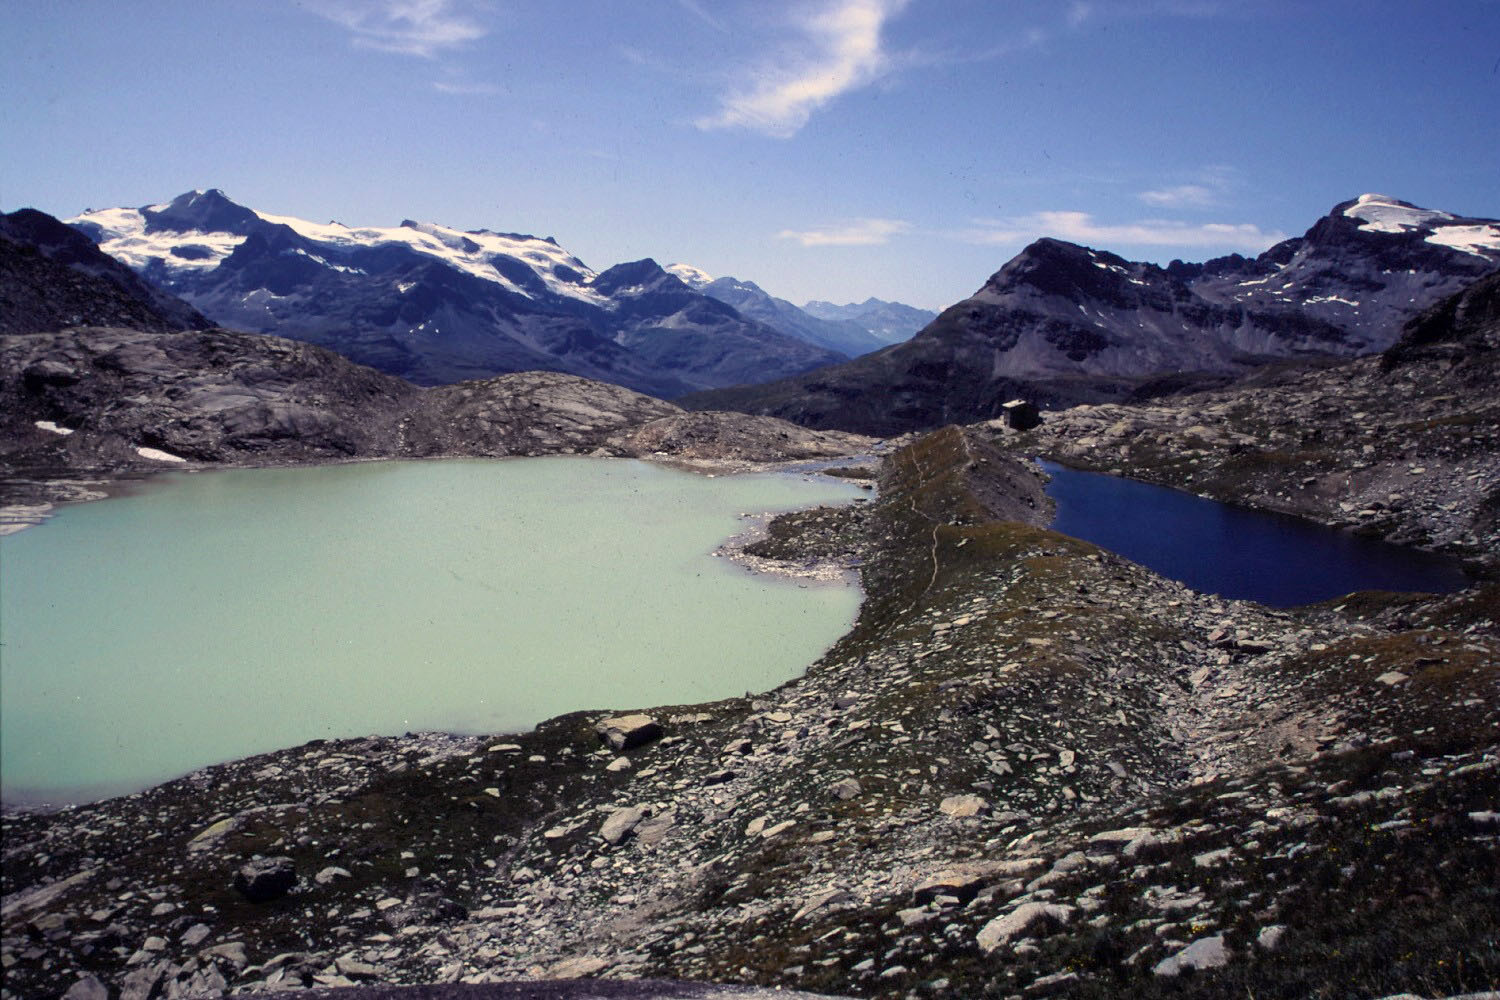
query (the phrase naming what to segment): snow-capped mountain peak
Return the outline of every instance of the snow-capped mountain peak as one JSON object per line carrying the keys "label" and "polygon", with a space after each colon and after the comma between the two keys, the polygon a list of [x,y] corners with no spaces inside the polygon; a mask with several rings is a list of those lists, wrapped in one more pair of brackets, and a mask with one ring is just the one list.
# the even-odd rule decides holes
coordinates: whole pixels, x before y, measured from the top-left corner
{"label": "snow-capped mountain peak", "polygon": [[681,263],[676,263],[665,266],[664,270],[675,276],[685,284],[694,289],[700,289],[716,280],[710,274],[692,265]]}
{"label": "snow-capped mountain peak", "polygon": [[1341,213],[1346,217],[1358,219],[1363,223],[1359,228],[1368,231],[1397,233],[1422,228],[1429,228],[1444,221],[1453,219],[1452,215],[1443,212],[1426,210],[1407,202],[1385,195],[1365,192]]}
{"label": "snow-capped mountain peak", "polygon": [[1386,195],[1365,193],[1342,210],[1342,216],[1360,221],[1359,230],[1366,232],[1397,234],[1423,232],[1427,242],[1492,260],[1500,251],[1500,225],[1488,220],[1464,219],[1447,212],[1428,210]]}
{"label": "snow-capped mountain peak", "polygon": [[87,211],[68,222],[93,237],[103,250],[137,269],[163,274],[169,279],[187,273],[211,270],[226,260],[250,235],[281,225],[316,246],[316,257],[332,267],[348,266],[338,259],[352,253],[396,245],[438,260],[471,275],[500,285],[508,291],[534,299],[540,291],[597,305],[604,299],[588,285],[595,273],[553,241],[528,235],[495,233],[487,230],[463,231],[440,225],[406,220],[394,227],[352,227],[336,222],[321,224],[295,217],[253,210],[237,205],[216,189],[189,191],[165,205]]}

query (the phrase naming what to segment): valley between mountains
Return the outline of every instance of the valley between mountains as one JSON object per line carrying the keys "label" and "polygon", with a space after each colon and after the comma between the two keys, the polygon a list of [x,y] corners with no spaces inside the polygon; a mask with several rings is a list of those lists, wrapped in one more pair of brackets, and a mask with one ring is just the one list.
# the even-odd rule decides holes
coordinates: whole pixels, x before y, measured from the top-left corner
{"label": "valley between mountains", "polygon": [[[325,250],[288,222],[260,225],[206,195],[122,217],[91,214],[101,240],[170,240],[162,284],[208,316],[142,300],[131,272],[74,250],[85,270],[11,237],[1,290],[36,326],[0,338],[0,496],[14,525],[154,470],[453,455],[599,454],[695,463],[715,471],[823,457],[876,484],[870,502],[780,515],[741,557],[788,572],[857,571],[866,597],[855,626],[801,677],[771,691],[704,705],[594,705],[523,733],[473,737],[418,733],[323,741],[218,765],[128,797],[2,817],[4,995],[143,1000],[395,984],[485,984],[537,979],[678,980],[878,997],[1429,997],[1477,994],[1500,982],[1500,402],[1500,227],[1370,195],[1344,203],[1305,236],[1260,257],[1157,268],[1051,240],[1035,245],[908,341],[806,375],[682,400],[700,411],[565,371],[504,373],[421,386],[402,376],[472,373],[450,353],[373,370],[308,340],[222,330],[207,268],[302,267]],[[1473,584],[1449,596],[1363,592],[1283,611],[1195,592],[1092,545],[1054,532],[1038,454],[1461,557]],[[606,281],[525,240],[549,261],[551,296],[693,287],[653,264]],[[1045,406],[1038,427],[1009,427],[998,406],[1022,391]],[[62,296],[20,294],[38,284],[71,289],[66,323],[47,313]],[[376,271],[375,256],[320,263]],[[251,228],[233,247],[201,235]],[[625,358],[591,343],[591,365]]]}

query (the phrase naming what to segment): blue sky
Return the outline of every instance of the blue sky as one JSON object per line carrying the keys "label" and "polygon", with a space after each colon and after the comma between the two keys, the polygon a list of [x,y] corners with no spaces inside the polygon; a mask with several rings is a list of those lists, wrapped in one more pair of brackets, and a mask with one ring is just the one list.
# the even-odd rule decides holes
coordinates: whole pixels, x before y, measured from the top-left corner
{"label": "blue sky", "polygon": [[937,308],[967,296],[1032,238],[1049,234],[1159,263],[1258,250],[1305,229],[1337,202],[1370,190],[1462,214],[1500,217],[1500,1],[1204,0],[803,0],[215,0],[8,3],[0,14],[0,209],[34,206],[63,217],[94,207],[154,204],[191,188],[215,187],[259,210],[358,225],[390,225],[404,218],[551,236],[596,269],[645,256],[754,280],[789,300],[891,298]]}

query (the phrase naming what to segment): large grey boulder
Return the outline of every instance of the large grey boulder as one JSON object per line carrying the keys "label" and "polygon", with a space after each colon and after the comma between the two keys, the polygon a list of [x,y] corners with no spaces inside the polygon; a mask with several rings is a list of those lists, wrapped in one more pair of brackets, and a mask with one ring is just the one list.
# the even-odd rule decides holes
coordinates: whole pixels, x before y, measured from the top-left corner
{"label": "large grey boulder", "polygon": [[1175,976],[1189,968],[1199,970],[1215,968],[1225,965],[1231,956],[1222,935],[1216,935],[1195,940],[1180,951],[1158,963],[1152,970],[1157,976]]}
{"label": "large grey boulder", "polygon": [[994,918],[979,931],[976,941],[982,951],[989,954],[1032,930],[1034,926],[1048,922],[1065,923],[1072,919],[1076,911],[1071,905],[1038,902],[1028,902],[1001,916]]}
{"label": "large grey boulder", "polygon": [[663,730],[654,718],[643,714],[632,714],[604,719],[595,725],[595,730],[603,741],[616,751],[628,750],[652,741],[662,736]]}
{"label": "large grey boulder", "polygon": [[847,777],[830,785],[827,790],[828,794],[834,798],[843,801],[852,799],[860,795],[863,790],[859,781],[852,777]]}
{"label": "large grey boulder", "polygon": [[972,870],[948,869],[923,878],[913,887],[913,898],[918,903],[927,903],[939,896],[952,896],[966,903],[974,898],[987,881],[985,873]]}
{"label": "large grey boulder", "polygon": [[939,808],[941,813],[954,818],[965,818],[988,814],[992,808],[989,802],[977,795],[971,794],[961,794],[946,797],[941,802]]}
{"label": "large grey boulder", "polygon": [[617,845],[633,832],[646,816],[644,810],[638,807],[629,807],[615,810],[606,818],[599,831],[601,837],[610,845]]}
{"label": "large grey boulder", "polygon": [[76,981],[63,996],[63,1000],[108,1000],[109,996],[108,990],[98,978],[92,975],[88,975]]}

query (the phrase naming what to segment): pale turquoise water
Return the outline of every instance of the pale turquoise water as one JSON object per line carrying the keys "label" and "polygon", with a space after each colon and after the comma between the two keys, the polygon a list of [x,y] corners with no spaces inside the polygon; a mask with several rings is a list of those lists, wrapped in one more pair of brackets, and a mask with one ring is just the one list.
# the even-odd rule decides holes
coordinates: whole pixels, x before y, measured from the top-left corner
{"label": "pale turquoise water", "polygon": [[69,507],[42,526],[0,539],[0,776],[6,799],[79,798],[148,786],[210,763],[316,739],[429,730],[476,733],[518,730],[565,711],[694,702],[765,690],[797,675],[850,626],[861,598],[857,588],[839,584],[810,586],[754,575],[709,553],[743,526],[736,514],[846,500],[859,492],[842,483],[783,475],[701,477],[636,461],[552,458],[387,463],[170,475],[129,496]]}

